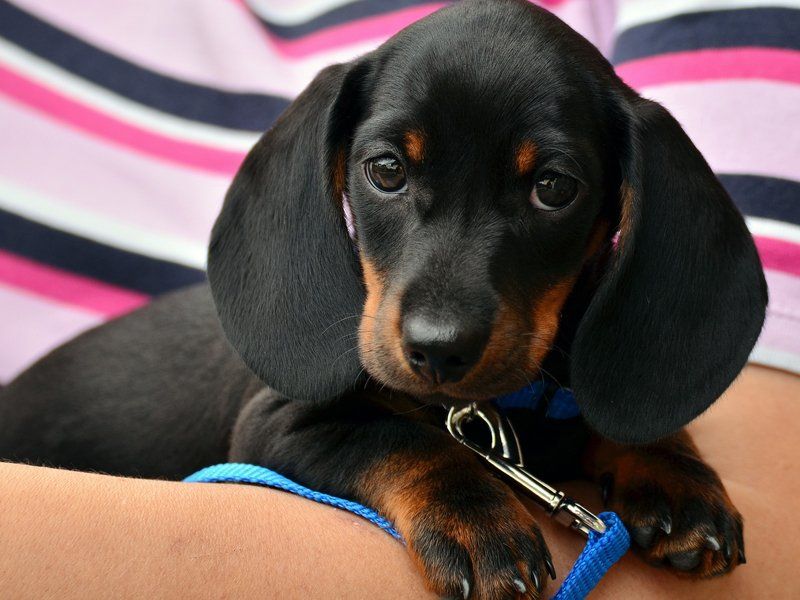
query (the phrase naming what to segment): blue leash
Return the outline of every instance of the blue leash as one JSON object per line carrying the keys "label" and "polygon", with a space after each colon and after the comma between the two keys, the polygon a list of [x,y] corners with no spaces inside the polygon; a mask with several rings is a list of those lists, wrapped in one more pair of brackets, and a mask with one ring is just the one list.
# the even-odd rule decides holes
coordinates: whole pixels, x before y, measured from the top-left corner
{"label": "blue leash", "polygon": [[614,512],[603,512],[598,515],[607,527],[605,533],[601,534],[591,531],[586,545],[559,589],[552,600],[579,600],[587,597],[607,572],[627,551],[630,545],[630,537],[623,523]]}
{"label": "blue leash", "polygon": [[389,521],[381,516],[377,512],[358,503],[309,489],[267,468],[251,464],[237,463],[225,463],[204,468],[184,479],[185,482],[226,483],[240,483],[255,484],[283,490],[319,503],[325,504],[351,512],[375,524],[398,540],[403,541],[402,537]]}

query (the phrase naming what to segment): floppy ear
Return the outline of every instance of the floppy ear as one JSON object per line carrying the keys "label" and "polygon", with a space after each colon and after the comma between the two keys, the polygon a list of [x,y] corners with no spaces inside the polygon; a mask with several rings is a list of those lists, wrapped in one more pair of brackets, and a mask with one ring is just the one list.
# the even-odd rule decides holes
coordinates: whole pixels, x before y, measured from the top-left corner
{"label": "floppy ear", "polygon": [[744,220],[701,155],[674,118],[658,104],[638,98],[633,102],[629,116],[630,134],[622,165],[623,184],[619,242],[609,267],[578,328],[572,350],[572,384],[585,419],[600,434],[622,443],[645,443],[670,434],[701,413],[722,394],[743,367],[761,330],[767,301],[766,287],[760,261]]}
{"label": "floppy ear", "polygon": [[212,233],[208,259],[208,275],[216,307],[227,338],[253,372],[271,387],[289,397],[303,399],[326,399],[337,395],[355,382],[360,369],[358,352],[354,349],[358,324],[364,300],[359,267],[343,221],[342,202],[346,148],[358,105],[359,73],[349,65],[335,65],[322,71],[248,154],[230,188]]}

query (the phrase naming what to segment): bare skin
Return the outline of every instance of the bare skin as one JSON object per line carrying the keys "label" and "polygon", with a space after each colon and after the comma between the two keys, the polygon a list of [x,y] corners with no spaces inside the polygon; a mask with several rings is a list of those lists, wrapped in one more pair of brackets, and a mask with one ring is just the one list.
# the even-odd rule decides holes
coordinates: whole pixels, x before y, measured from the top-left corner
{"label": "bare skin", "polygon": [[[430,598],[403,547],[380,530],[351,515],[279,492],[246,486],[194,484],[139,480],[0,463],[0,586],[5,597],[30,598],[148,597],[153,598]],[[800,377],[751,365],[712,409],[689,428],[702,454],[716,468],[745,520],[747,564],[727,576],[702,582],[681,580],[629,556],[605,578],[592,598],[674,599],[683,598],[800,598],[800,577],[795,566],[800,536],[800,526],[793,513],[800,497],[800,471],[795,467],[800,411]],[[582,540],[542,517],[538,518],[553,555],[559,579],[548,588],[554,591],[581,549]],[[598,494],[588,483],[568,486],[579,500],[599,510]]]}

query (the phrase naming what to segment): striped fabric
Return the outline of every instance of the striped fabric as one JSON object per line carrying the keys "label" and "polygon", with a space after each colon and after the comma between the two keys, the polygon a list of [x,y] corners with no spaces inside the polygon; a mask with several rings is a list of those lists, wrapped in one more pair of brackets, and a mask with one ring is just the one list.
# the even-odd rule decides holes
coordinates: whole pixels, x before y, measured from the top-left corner
{"label": "striped fabric", "polygon": [[[227,186],[248,148],[323,66],[362,55],[401,28],[444,4],[419,0],[177,0],[105,2],[98,0],[0,0],[0,265],[0,383],[8,380],[47,350],[86,329],[135,308],[166,291],[202,280],[206,240]],[[544,0],[540,1],[610,55],[622,77],[647,96],[663,102],[684,125],[747,217],[766,267],[772,297],[768,321],[752,360],[800,373],[800,0],[767,2],[749,0]]]}

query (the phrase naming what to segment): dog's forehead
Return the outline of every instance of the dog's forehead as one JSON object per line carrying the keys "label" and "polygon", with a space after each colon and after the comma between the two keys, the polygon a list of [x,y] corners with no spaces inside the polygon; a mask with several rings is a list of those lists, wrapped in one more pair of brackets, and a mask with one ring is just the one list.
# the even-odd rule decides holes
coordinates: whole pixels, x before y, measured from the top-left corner
{"label": "dog's forehead", "polygon": [[379,121],[388,126],[391,115],[416,121],[413,125],[430,132],[470,132],[479,137],[503,138],[506,133],[570,126],[575,131],[585,131],[599,116],[600,104],[590,99],[604,75],[602,60],[590,44],[554,17],[525,3],[507,2],[492,3],[468,2],[463,7],[454,6],[408,28],[379,50],[380,66],[372,93],[373,115],[380,115]]}

